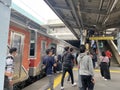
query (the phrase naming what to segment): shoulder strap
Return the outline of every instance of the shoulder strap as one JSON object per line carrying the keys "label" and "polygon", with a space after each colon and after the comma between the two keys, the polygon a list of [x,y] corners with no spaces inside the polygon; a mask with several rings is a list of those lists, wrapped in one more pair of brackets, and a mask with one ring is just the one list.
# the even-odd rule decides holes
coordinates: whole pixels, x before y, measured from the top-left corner
{"label": "shoulder strap", "polygon": [[103,61],[105,57],[104,56],[101,62],[103,62]]}

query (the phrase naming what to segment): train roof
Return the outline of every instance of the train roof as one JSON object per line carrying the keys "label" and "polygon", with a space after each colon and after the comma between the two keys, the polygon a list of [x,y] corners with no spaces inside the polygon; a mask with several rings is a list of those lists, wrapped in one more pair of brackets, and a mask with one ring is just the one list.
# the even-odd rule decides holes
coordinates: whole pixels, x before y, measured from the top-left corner
{"label": "train roof", "polygon": [[10,18],[11,24],[15,25],[13,24],[15,24],[19,26],[20,27],[26,28],[27,30],[31,30],[36,31],[41,34],[52,39],[60,42],[70,46],[75,48],[77,48],[73,46],[67,42],[63,40],[61,40],[52,36],[46,33],[48,32],[46,32],[47,30],[37,23],[33,21],[27,17],[17,11],[13,9],[12,8],[11,15],[11,20]]}
{"label": "train roof", "polygon": [[25,16],[17,11],[13,9],[11,11],[11,18],[10,19],[11,23],[14,23],[19,25],[25,28],[32,27],[30,28],[34,28],[41,31],[42,32],[46,33],[47,30],[39,24],[36,22],[35,22],[29,18]]}

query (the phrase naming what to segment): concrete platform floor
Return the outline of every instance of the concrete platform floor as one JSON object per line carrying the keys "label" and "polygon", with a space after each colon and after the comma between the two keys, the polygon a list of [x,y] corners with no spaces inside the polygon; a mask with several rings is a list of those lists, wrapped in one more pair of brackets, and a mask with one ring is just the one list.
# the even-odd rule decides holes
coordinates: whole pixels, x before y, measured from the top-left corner
{"label": "concrete platform floor", "polygon": [[[112,67],[110,68],[111,72],[111,80],[109,80],[105,81],[100,75],[99,69],[95,70],[95,81],[96,81],[94,90],[120,90],[120,67]],[[46,77],[42,79],[27,87],[22,90],[42,90],[42,86],[43,88],[44,86],[47,82],[47,77]],[[60,90],[60,89],[61,85],[60,87],[61,77],[63,75],[59,74],[55,74],[54,87],[56,88],[53,90]],[[68,83],[66,78],[65,77],[64,84],[64,88],[65,86],[64,90],[79,90],[78,87],[79,86],[72,87],[72,85],[69,81]],[[74,70],[74,78],[76,83],[77,83],[78,77],[78,73],[76,67]]]}

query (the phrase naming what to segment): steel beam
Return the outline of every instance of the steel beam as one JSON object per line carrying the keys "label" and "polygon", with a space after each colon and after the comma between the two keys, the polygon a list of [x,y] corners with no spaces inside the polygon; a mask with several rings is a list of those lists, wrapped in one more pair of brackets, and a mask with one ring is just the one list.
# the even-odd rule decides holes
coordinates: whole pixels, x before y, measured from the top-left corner
{"label": "steel beam", "polygon": [[67,21],[71,21],[75,22],[76,21],[72,18],[74,17],[71,17],[67,16],[69,17],[65,17],[63,18]]}
{"label": "steel beam", "polygon": [[[100,2],[99,9],[100,11],[103,5],[104,1],[104,0],[101,0]],[[98,23],[99,22],[100,14],[97,16],[96,23]]]}
{"label": "steel beam", "polygon": [[114,28],[120,28],[120,21],[118,22],[117,22],[107,25],[105,25],[105,29]]}
{"label": "steel beam", "polygon": [[0,61],[1,59],[0,64],[0,90],[5,90],[3,89],[4,83],[4,78],[5,66],[5,62],[6,58],[7,48],[8,34],[9,29],[10,17],[10,10],[11,0],[0,0],[0,22],[1,20],[0,27],[0,51],[1,49],[0,57]]}
{"label": "steel beam", "polygon": [[86,13],[99,14],[106,15],[107,11],[105,10],[101,10],[95,9],[97,10],[93,9],[80,9],[81,14],[82,13]]}
{"label": "steel beam", "polygon": [[[79,17],[77,13],[75,8],[74,3],[72,0],[69,0],[73,14],[74,14],[76,21],[80,28],[81,27],[80,20],[79,22]],[[81,32],[81,31],[80,30],[80,32]]]}
{"label": "steel beam", "polygon": [[78,40],[79,38],[79,36],[78,35],[70,25],[67,21],[65,21],[63,17],[65,17],[63,15],[58,9],[56,10],[51,3],[52,3],[53,0],[44,0],[51,8],[58,16],[64,23],[70,30],[75,36]]}
{"label": "steel beam", "polygon": [[120,30],[118,30],[117,37],[117,42],[119,55],[120,55]]}
{"label": "steel beam", "polygon": [[111,13],[113,10],[118,1],[119,0],[113,0],[113,1],[112,5],[108,11],[108,13],[106,14],[108,14],[105,18],[103,22],[104,25],[108,20],[111,14]]}
{"label": "steel beam", "polygon": [[58,6],[54,5],[56,6],[52,6],[56,9],[64,10],[68,10],[71,11],[71,8],[69,7],[60,5]]}
{"label": "steel beam", "polygon": [[118,8],[116,10],[116,8],[109,14],[112,14],[120,11],[120,7]]}

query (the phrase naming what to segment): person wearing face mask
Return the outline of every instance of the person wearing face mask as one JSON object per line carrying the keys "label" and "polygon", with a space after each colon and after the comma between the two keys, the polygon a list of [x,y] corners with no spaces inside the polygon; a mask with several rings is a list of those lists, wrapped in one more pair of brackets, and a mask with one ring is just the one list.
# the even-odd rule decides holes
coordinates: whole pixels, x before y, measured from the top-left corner
{"label": "person wearing face mask", "polygon": [[9,50],[9,53],[7,57],[6,56],[6,61],[5,74],[4,86],[4,90],[13,90],[13,82],[12,78],[13,80],[14,66],[14,58],[17,54],[17,48],[13,47]]}

